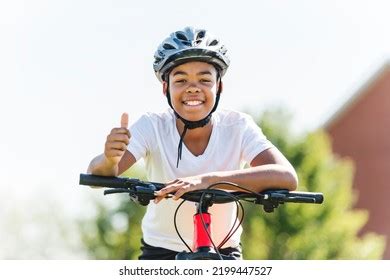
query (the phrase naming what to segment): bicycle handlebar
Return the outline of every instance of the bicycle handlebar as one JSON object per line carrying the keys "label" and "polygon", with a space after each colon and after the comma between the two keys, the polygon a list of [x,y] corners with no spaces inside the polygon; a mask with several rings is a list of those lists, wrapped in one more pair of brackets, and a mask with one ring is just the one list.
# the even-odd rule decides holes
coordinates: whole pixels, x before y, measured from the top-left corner
{"label": "bicycle handlebar", "polygon": [[[194,202],[199,202],[203,196],[211,205],[214,203],[227,203],[239,200],[243,200],[252,202],[256,204],[261,204],[266,212],[271,212],[281,204],[286,203],[308,203],[321,204],[323,201],[323,193],[289,191],[285,189],[271,189],[263,191],[259,193],[241,192],[228,192],[218,189],[204,189],[185,193],[182,197],[182,199]],[[132,200],[140,204],[145,206],[156,197],[154,192],[161,189],[166,185],[160,183],[144,181],[132,178],[123,178],[111,176],[103,176],[84,174],[80,174],[80,185],[96,186],[110,188],[104,191],[104,195],[116,193],[128,193]]]}
{"label": "bicycle handlebar", "polygon": [[80,185],[97,186],[101,187],[114,188],[128,188],[138,184],[145,186],[146,185],[154,185],[157,189],[158,190],[164,187],[164,184],[161,183],[149,182],[142,181],[138,179],[132,178],[124,178],[112,176],[104,176],[85,174],[80,174],[80,182],[79,180]]}

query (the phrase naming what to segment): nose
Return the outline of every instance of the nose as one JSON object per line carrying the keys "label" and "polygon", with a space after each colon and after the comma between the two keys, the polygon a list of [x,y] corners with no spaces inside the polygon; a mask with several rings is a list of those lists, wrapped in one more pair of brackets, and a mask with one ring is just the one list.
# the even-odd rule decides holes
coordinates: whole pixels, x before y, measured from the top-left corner
{"label": "nose", "polygon": [[200,91],[199,87],[196,86],[196,84],[192,83],[187,87],[186,92],[187,93],[199,93]]}

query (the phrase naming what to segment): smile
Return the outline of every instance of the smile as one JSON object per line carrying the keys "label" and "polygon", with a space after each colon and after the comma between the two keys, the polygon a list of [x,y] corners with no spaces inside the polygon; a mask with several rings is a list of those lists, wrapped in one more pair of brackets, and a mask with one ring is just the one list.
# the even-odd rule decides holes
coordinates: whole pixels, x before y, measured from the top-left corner
{"label": "smile", "polygon": [[204,104],[204,101],[198,100],[187,100],[189,101],[185,101],[181,102],[185,105],[190,106],[198,106]]}

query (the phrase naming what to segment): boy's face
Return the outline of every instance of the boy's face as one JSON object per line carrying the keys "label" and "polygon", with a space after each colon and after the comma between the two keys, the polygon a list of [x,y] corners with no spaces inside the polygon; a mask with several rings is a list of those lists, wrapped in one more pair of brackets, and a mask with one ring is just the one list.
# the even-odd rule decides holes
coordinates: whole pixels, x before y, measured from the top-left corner
{"label": "boy's face", "polygon": [[203,62],[188,62],[174,68],[169,75],[169,85],[165,82],[163,82],[163,88],[165,96],[167,93],[168,85],[171,98],[172,105],[176,112],[185,119],[192,121],[196,121],[205,118],[211,111],[215,103],[215,99],[217,90],[217,71],[213,65]]}

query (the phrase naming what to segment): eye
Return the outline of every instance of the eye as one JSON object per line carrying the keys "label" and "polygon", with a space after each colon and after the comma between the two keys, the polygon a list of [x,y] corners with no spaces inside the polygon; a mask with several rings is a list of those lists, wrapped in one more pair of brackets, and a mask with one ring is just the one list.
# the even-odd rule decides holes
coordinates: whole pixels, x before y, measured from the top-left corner
{"label": "eye", "polygon": [[200,82],[205,83],[211,83],[212,81],[208,79],[201,79]]}
{"label": "eye", "polygon": [[180,80],[176,80],[175,83],[178,84],[182,84],[186,82],[186,80],[184,79],[178,79]]}

